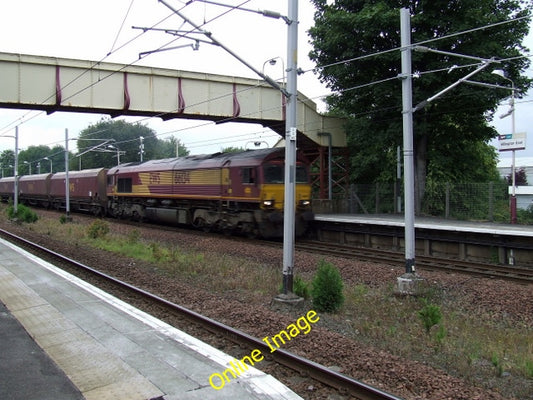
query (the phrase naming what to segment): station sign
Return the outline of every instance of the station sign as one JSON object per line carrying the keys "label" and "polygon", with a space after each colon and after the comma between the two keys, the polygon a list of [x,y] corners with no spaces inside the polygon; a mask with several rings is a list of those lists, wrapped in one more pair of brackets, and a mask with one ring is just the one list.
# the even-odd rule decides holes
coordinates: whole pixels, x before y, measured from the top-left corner
{"label": "station sign", "polygon": [[526,148],[526,132],[520,133],[499,135],[499,151],[523,150]]}

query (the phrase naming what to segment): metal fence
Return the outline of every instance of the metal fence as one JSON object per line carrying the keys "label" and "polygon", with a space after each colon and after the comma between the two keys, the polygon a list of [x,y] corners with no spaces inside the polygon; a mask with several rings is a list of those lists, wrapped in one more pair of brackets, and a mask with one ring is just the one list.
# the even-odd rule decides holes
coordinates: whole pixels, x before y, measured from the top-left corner
{"label": "metal fence", "polygon": [[[508,184],[490,182],[489,183],[441,184],[428,184],[425,194],[417,211],[417,215],[441,217],[439,218],[508,223],[510,219]],[[350,185],[347,196],[330,200],[313,200],[313,209],[315,213],[387,214],[403,212],[403,189],[394,184],[377,183],[379,184],[356,184]],[[518,223],[533,224],[533,210],[522,210],[518,215]]]}

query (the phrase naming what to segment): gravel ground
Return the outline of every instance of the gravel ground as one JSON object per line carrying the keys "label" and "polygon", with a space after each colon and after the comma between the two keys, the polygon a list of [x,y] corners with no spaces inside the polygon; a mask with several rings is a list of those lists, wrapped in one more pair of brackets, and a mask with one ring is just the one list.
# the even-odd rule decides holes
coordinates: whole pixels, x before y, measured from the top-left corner
{"label": "gravel ground", "polygon": [[[481,399],[492,400],[509,398],[493,390],[479,388],[466,381],[417,360],[401,358],[381,349],[357,342],[343,333],[344,321],[334,316],[321,315],[321,319],[312,330],[312,334],[298,336],[298,340],[288,342],[284,348],[324,365],[334,367],[341,372],[403,398],[412,400],[425,399]],[[268,297],[253,296],[243,292],[215,293],[198,284],[175,279],[163,279],[153,266],[124,257],[119,257],[69,244],[46,235],[37,234],[29,225],[17,225],[7,222],[0,222],[0,227],[18,234],[103,271],[219,321],[261,338],[268,334],[273,335],[305,313],[311,306],[305,303],[301,309],[280,312]],[[462,309],[483,317],[533,328],[533,287],[498,280],[474,279],[467,276],[433,272],[424,274]],[[282,250],[218,236],[214,237],[192,232],[160,230],[148,227],[120,225],[111,222],[113,231],[127,233],[132,229],[139,231],[141,236],[162,242],[179,242],[181,246],[230,255],[282,265]],[[338,258],[335,262],[347,284],[363,283],[373,286],[390,285],[402,272],[400,268]],[[322,399],[340,400],[348,397],[304,384],[295,376],[277,376],[305,399]],[[319,256],[297,252],[295,266],[298,271],[309,272],[318,264]],[[533,380],[516,380],[508,376],[509,385],[529,385],[528,395],[523,400],[533,400]],[[88,218],[76,216],[76,223],[88,223]],[[55,220],[58,214],[52,214]]]}

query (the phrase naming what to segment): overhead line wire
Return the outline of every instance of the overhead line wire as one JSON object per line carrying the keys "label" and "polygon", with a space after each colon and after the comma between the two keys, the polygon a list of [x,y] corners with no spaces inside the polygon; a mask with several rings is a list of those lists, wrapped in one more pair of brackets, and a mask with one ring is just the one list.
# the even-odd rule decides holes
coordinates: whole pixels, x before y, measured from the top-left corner
{"label": "overhead line wire", "polygon": [[[127,41],[117,48],[109,52],[103,57],[98,61],[94,62],[91,66],[87,68],[81,73],[77,76],[72,79],[68,82],[62,87],[63,89],[69,86],[94,69],[98,65],[100,64],[111,55],[115,53],[133,42],[146,33],[146,30],[137,35]],[[160,24],[175,15],[171,13],[166,17],[162,19],[158,22],[152,25],[154,27]],[[41,102],[42,105],[48,100],[55,96],[55,92]],[[136,60],[136,61],[129,63],[119,70],[115,72],[118,72],[128,66],[132,65],[140,60]],[[11,123],[0,129],[1,132],[14,123]],[[32,110],[27,113],[18,119],[20,120],[30,113],[36,110]],[[86,90],[95,84],[88,86],[81,90]],[[40,115],[45,111],[40,111],[36,116]],[[69,97],[69,98],[79,93],[79,91]],[[185,8],[187,5],[186,3],[181,9]],[[110,74],[103,79],[105,79],[113,74]],[[0,136],[2,136],[6,133],[2,132]]]}
{"label": "overhead line wire", "polygon": [[[85,74],[91,71],[113,53],[121,49],[136,40],[148,31],[144,29],[141,33],[123,44],[116,49],[109,53],[99,61],[95,62],[95,63],[69,82],[63,86],[64,89],[79,79]],[[225,15],[233,11],[239,7],[249,2],[251,0],[245,0],[239,5],[233,7],[229,10],[226,10],[200,25],[198,26],[204,26]],[[138,62],[141,58],[124,65],[120,68],[101,79],[99,82],[109,77]],[[64,100],[66,100],[99,83],[95,82],[76,92]],[[153,25],[151,26],[154,27],[160,24],[174,15],[176,13],[172,13]],[[179,37],[166,43],[159,47],[159,50],[171,44],[180,39]],[[10,126],[26,116],[22,116],[15,121],[0,129],[0,131]],[[192,2],[187,2],[179,9],[181,11]],[[40,111],[33,117],[30,120],[41,115],[45,111]],[[42,104],[56,94],[53,94],[41,102]],[[6,133],[0,133],[0,136],[4,136]],[[194,31],[194,27],[190,32],[190,33]],[[166,112],[160,115],[168,114]],[[151,117],[147,117],[149,120]],[[25,122],[25,121],[19,124],[19,125]],[[91,133],[92,136],[95,133]]]}
{"label": "overhead line wire", "polygon": [[114,41],[109,52],[108,53],[109,56],[113,50],[113,49],[124,26],[126,20],[132,7],[135,0],[131,0],[130,4],[127,10],[120,27],[118,31]]}
{"label": "overhead line wire", "polygon": [[[442,40],[453,37],[470,33],[477,31],[486,29],[501,25],[518,21],[524,19],[529,19],[533,18],[533,15],[529,15],[527,16],[519,17],[508,20],[502,21],[495,23],[482,26],[463,31],[458,32],[435,38],[426,40],[411,44],[409,47],[414,47],[433,42]],[[377,52],[347,59],[324,65],[317,66],[303,71],[303,73],[311,72],[312,71],[316,72],[317,70],[324,69],[334,66],[353,62],[376,56],[385,54],[403,49],[401,46],[390,49],[384,50]]]}
{"label": "overhead line wire", "polygon": [[[460,35],[487,28],[503,24],[514,22],[521,19],[527,18],[531,18],[531,16],[526,16],[496,23],[448,35],[420,42],[411,46],[413,46],[436,41],[455,36]],[[387,53],[392,51],[396,51],[401,49],[400,47],[372,54],[341,61],[323,66],[319,66],[303,72],[314,71],[336,65],[355,61],[369,57]],[[341,92],[352,90],[367,86],[381,83],[395,79],[398,77],[394,77],[392,78],[387,78],[377,81],[342,90]],[[207,22],[210,22],[226,13],[234,10],[240,6],[236,6],[233,8]],[[167,46],[180,38],[176,38],[160,47]],[[314,98],[321,98],[326,96],[317,96]],[[187,127],[186,129],[193,129],[196,127]],[[205,102],[214,101],[210,99]],[[170,16],[161,21],[161,22],[169,18]],[[139,35],[138,36],[130,41],[130,42],[136,39]],[[241,4],[246,4],[249,0]],[[119,48],[119,49],[129,43],[129,42]],[[152,117],[147,117],[146,119],[154,118]],[[189,1],[183,8],[190,3]],[[169,134],[167,132],[163,134]],[[127,64],[132,65],[133,63]],[[199,126],[206,125],[203,124]]]}

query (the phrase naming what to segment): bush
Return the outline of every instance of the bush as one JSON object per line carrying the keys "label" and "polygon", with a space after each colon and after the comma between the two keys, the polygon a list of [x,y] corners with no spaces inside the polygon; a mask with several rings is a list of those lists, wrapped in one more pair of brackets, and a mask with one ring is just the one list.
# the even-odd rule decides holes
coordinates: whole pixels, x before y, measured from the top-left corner
{"label": "bush", "polygon": [[89,238],[96,239],[105,237],[109,231],[109,227],[108,223],[102,220],[95,220],[87,229],[87,235]]}
{"label": "bush", "polygon": [[334,312],[338,311],[344,302],[343,287],[342,279],[338,269],[331,264],[321,260],[316,274],[312,283],[312,290],[311,292],[313,304],[319,312]]}
{"label": "bush", "polygon": [[432,327],[440,322],[442,318],[442,314],[439,306],[427,303],[427,300],[424,300],[424,307],[417,313],[422,321],[425,328],[428,335]]}
{"label": "bush", "polygon": [[533,205],[531,205],[526,209],[517,209],[517,220],[519,224],[522,224],[533,225]]}
{"label": "bush", "polygon": [[9,206],[6,211],[9,218],[12,219],[16,219],[23,222],[32,223],[37,222],[38,218],[37,214],[29,208],[21,204],[17,204],[17,211],[15,214],[13,205]]}

